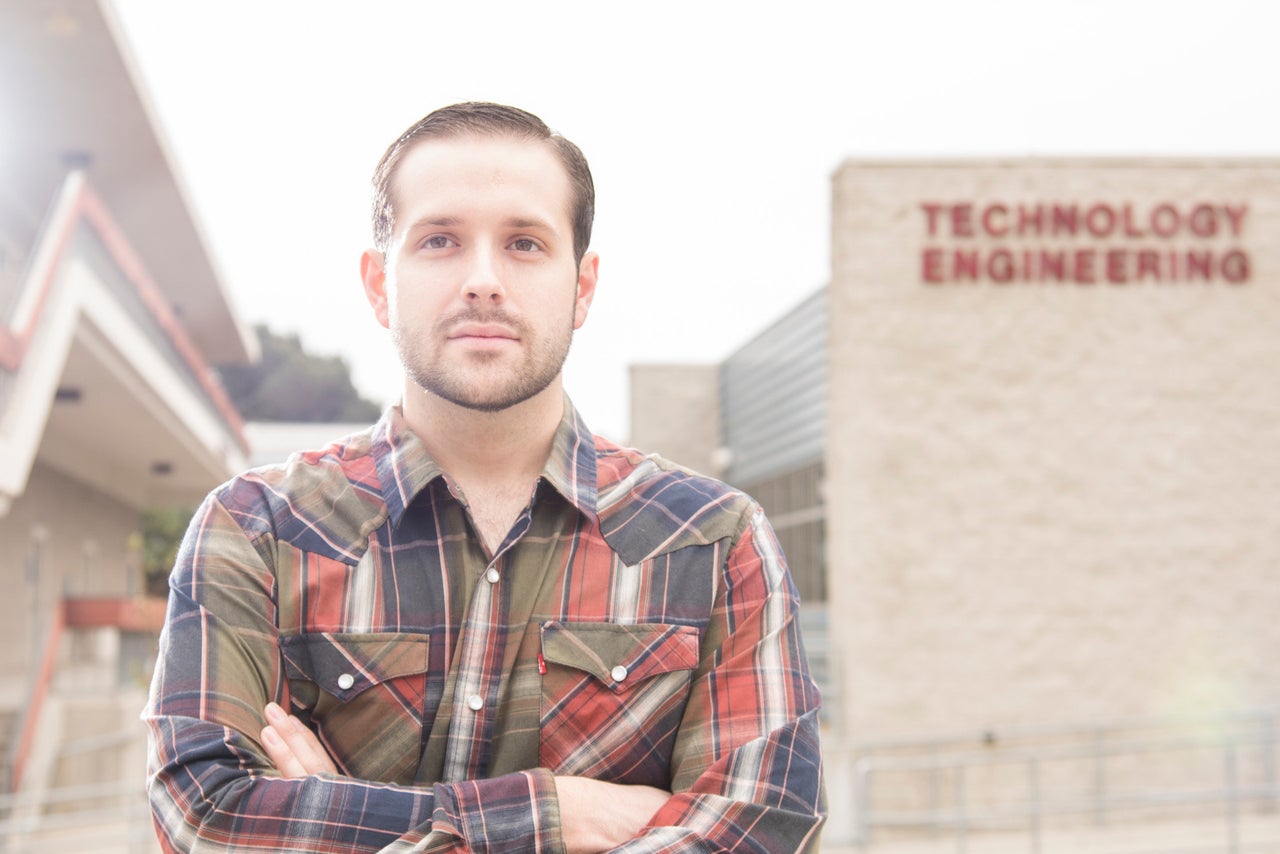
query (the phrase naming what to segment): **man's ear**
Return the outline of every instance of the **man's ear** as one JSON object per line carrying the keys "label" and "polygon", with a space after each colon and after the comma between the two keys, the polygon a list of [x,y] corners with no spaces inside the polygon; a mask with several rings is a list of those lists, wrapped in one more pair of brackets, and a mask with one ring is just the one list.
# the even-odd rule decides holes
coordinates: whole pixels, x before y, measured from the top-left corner
{"label": "man's ear", "polygon": [[386,276],[384,257],[382,253],[370,248],[362,253],[360,261],[360,268],[365,294],[379,323],[385,328],[389,328],[389,318]]}
{"label": "man's ear", "polygon": [[574,330],[579,329],[585,323],[590,306],[594,297],[598,276],[599,257],[596,253],[588,252],[583,257],[580,263],[574,312]]}

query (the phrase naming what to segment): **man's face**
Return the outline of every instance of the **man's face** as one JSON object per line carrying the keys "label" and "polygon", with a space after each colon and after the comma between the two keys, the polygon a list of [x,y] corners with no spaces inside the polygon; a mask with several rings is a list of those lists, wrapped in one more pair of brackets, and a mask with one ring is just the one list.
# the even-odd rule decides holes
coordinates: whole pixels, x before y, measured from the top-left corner
{"label": "man's face", "polygon": [[594,291],[597,259],[590,253],[579,263],[574,261],[569,178],[555,153],[542,142],[485,136],[462,136],[422,141],[404,155],[394,176],[395,230],[385,258],[368,251],[362,261],[366,292],[381,323],[390,329],[406,372],[423,390],[466,408],[492,412],[511,407],[557,384],[573,332],[584,323]]}

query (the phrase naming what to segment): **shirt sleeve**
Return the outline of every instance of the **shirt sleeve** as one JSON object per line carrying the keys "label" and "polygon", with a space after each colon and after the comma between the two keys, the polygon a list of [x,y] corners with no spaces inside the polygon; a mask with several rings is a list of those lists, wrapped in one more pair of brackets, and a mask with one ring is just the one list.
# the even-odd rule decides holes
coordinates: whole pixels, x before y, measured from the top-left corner
{"label": "shirt sleeve", "polygon": [[628,854],[670,854],[713,850],[769,854],[816,851],[826,808],[821,766],[818,712],[821,697],[809,674],[798,625],[798,596],[774,534],[760,507],[754,504],[746,526],[733,545],[726,562],[702,656],[672,754],[673,797],[653,816],[643,835],[614,850]]}
{"label": "shirt sleeve", "polygon": [[259,742],[266,702],[281,702],[286,688],[276,632],[275,579],[268,550],[260,550],[233,513],[213,495],[196,514],[184,540],[171,580],[167,617],[144,720],[149,732],[148,790],[158,837],[164,851],[376,852],[563,852],[554,781],[549,771],[537,769],[484,780],[420,787],[403,787],[331,775],[281,779]]}

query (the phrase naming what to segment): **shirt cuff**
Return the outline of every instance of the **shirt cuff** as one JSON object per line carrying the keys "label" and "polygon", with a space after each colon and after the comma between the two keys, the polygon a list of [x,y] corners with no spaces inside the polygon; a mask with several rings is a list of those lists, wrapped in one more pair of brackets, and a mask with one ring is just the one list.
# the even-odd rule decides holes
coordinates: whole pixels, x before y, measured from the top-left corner
{"label": "shirt cuff", "polygon": [[448,833],[463,839],[470,851],[480,854],[564,854],[559,807],[553,774],[547,769],[534,769],[493,778],[434,785],[435,805],[431,831]]}

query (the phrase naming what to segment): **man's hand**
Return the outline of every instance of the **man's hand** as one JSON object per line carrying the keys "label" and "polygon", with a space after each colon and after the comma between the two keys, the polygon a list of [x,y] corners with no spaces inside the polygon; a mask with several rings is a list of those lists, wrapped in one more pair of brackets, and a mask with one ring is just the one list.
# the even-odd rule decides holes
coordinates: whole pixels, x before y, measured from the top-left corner
{"label": "man's hand", "polygon": [[276,703],[269,703],[265,708],[265,715],[269,725],[262,730],[262,743],[273,763],[285,778],[293,778],[322,773],[337,773],[336,767],[316,736],[296,718],[287,714]]}
{"label": "man's hand", "polygon": [[556,776],[555,781],[560,811],[563,841],[568,854],[595,854],[616,847],[637,836],[648,821],[670,796],[669,792],[649,786],[621,785],[583,777]]}
{"label": "man's hand", "polygon": [[[669,792],[649,786],[621,785],[583,777],[557,776],[555,782],[561,818],[562,835],[567,854],[596,854],[618,846],[638,835],[648,821],[670,796]],[[262,742],[270,759],[285,778],[297,778],[320,773],[338,773],[335,765],[313,732],[272,702],[264,710],[269,725],[262,730]]]}

